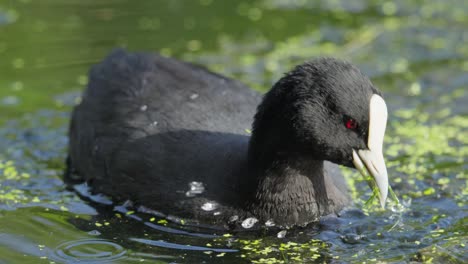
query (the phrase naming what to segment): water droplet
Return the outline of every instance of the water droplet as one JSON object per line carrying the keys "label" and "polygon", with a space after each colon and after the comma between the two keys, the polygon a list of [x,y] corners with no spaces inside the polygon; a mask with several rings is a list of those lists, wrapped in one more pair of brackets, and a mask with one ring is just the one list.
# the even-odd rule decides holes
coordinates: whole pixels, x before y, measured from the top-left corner
{"label": "water droplet", "polygon": [[202,209],[205,211],[212,211],[216,209],[217,209],[217,204],[214,202],[207,202],[201,206],[201,210]]}
{"label": "water droplet", "polygon": [[232,216],[229,218],[229,222],[234,222],[238,220],[239,220],[239,216],[237,215],[233,215],[235,216]]}
{"label": "water droplet", "polygon": [[189,197],[193,197],[197,195],[202,194],[205,190],[205,188],[202,182],[198,182],[194,181],[189,183],[189,191],[186,192],[186,196]]}
{"label": "water droplet", "polygon": [[287,230],[283,230],[279,232],[278,231],[277,238],[284,238],[286,236],[287,232]]}
{"label": "water droplet", "polygon": [[274,224],[273,220],[269,219],[271,220],[269,220],[265,222],[265,226],[270,227],[271,227],[275,226],[275,222]]}
{"label": "water droplet", "polygon": [[258,221],[258,219],[254,217],[251,217],[246,219],[241,223],[242,227],[248,229],[248,228],[252,228]]}

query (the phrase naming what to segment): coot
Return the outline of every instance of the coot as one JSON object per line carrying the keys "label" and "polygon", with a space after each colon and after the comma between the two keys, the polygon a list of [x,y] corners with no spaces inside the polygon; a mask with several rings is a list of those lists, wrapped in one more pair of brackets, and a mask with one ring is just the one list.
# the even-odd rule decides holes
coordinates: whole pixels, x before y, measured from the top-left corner
{"label": "coot", "polygon": [[118,202],[129,200],[167,214],[214,223],[250,217],[284,226],[303,225],[316,220],[321,216],[338,212],[351,202],[344,179],[336,165],[329,162],[357,168],[363,173],[367,171],[372,175],[380,191],[380,202],[384,206],[388,188],[387,174],[382,152],[382,146],[387,116],[387,109],[380,93],[360,71],[350,63],[331,58],[319,58],[298,66],[284,76],[263,96],[239,82],[211,72],[199,66],[154,54],[130,53],[117,49],[90,71],[88,86],[80,102],[73,111],[69,135],[68,172],[65,177],[68,182],[85,181],[95,193],[108,195]]}

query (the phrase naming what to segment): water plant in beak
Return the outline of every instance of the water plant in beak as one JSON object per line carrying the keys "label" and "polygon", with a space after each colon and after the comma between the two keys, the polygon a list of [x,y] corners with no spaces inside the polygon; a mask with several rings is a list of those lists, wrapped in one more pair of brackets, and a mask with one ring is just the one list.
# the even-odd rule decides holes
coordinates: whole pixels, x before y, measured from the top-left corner
{"label": "water plant in beak", "polygon": [[363,149],[353,150],[353,163],[358,171],[364,176],[373,191],[377,188],[381,207],[384,208],[389,189],[388,176],[382,149],[384,136],[386,128],[387,116],[387,108],[384,99],[375,93],[370,99],[370,103],[368,136],[367,149]]}

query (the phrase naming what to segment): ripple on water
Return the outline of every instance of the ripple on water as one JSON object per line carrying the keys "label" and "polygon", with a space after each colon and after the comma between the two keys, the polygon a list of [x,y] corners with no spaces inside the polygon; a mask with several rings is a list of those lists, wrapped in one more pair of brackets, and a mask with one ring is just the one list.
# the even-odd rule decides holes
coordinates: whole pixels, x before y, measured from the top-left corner
{"label": "ripple on water", "polygon": [[108,262],[127,258],[126,251],[122,246],[110,241],[102,239],[82,239],[80,240],[75,240],[66,242],[61,244],[55,249],[51,258],[58,261],[69,263],[69,262],[90,263],[106,263]]}

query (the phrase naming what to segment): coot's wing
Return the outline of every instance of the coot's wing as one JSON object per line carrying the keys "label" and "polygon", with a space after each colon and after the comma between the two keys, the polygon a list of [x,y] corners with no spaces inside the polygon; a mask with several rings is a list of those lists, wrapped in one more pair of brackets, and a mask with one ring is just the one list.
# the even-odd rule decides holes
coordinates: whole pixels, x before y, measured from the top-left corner
{"label": "coot's wing", "polygon": [[[88,87],[83,96],[82,102],[74,109],[70,130],[70,156],[72,165],[83,179],[93,182],[93,190],[101,192],[119,192],[117,186],[130,185],[132,180],[138,178],[139,184],[133,185],[141,189],[147,180],[151,182],[150,186],[165,186],[165,179],[173,177],[173,184],[191,179],[185,172],[196,174],[197,170],[207,174],[214,174],[235,166],[245,158],[248,138],[245,130],[250,128],[253,115],[257,104],[260,100],[259,94],[238,82],[210,72],[200,67],[156,55],[142,54],[131,54],[118,49],[91,71]],[[220,170],[204,170],[209,165]],[[153,195],[162,190],[153,187]],[[179,172],[174,175],[167,175],[170,171]],[[139,193],[129,188],[127,193]],[[211,175],[205,175],[207,180],[211,181]]]}

